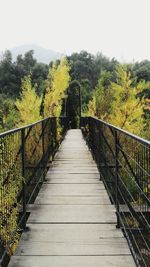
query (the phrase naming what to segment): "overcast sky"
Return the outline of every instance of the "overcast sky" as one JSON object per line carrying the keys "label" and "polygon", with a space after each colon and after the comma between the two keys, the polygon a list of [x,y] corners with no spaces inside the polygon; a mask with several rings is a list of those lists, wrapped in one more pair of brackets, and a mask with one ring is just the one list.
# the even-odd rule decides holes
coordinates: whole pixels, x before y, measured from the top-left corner
{"label": "overcast sky", "polygon": [[100,52],[111,58],[114,57],[122,61],[128,61],[148,59],[150,60],[150,0],[0,0],[0,50],[10,49],[10,48],[24,44],[29,44],[33,43],[59,52],[66,53],[78,52],[82,50],[86,50],[93,53]]}

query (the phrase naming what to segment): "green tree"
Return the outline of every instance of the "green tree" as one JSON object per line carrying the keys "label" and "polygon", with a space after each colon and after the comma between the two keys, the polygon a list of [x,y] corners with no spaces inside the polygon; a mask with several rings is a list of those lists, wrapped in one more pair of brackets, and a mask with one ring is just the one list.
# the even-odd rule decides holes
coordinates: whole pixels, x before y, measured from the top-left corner
{"label": "green tree", "polygon": [[18,112],[16,108],[14,100],[10,98],[6,97],[6,95],[2,95],[1,93],[0,98],[0,131],[5,131],[14,128],[18,121]]}
{"label": "green tree", "polygon": [[23,57],[22,55],[18,55],[17,59],[15,63],[16,80],[16,84],[17,82],[19,89],[21,86],[21,81],[25,75],[26,76],[32,74],[32,85],[37,84],[36,91],[39,94],[37,95],[41,95],[43,92],[45,88],[45,81],[47,77],[48,73],[48,65],[47,65],[43,63],[38,63],[34,57],[34,52],[33,50],[29,50]]}
{"label": "green tree", "polygon": [[12,56],[10,51],[8,50],[7,50],[2,57],[2,58],[0,62],[0,93],[2,94],[6,94],[9,98],[9,96],[13,97],[17,92],[18,90],[16,82],[15,69],[15,67],[12,61]]}
{"label": "green tree", "polygon": [[81,86],[79,82],[77,81],[72,81],[69,86],[68,91],[67,103],[66,107],[67,113],[66,111],[68,118],[69,116],[70,125],[71,123],[71,128],[79,128],[81,112],[81,107],[80,96]]}
{"label": "green tree", "polygon": [[133,67],[133,71],[135,76],[136,76],[139,82],[141,80],[150,81],[150,61],[148,60],[143,60],[145,61],[137,62],[135,63]]}
{"label": "green tree", "polygon": [[97,77],[96,84],[98,80],[101,75],[104,71],[109,72],[111,72],[111,80],[114,81],[116,80],[116,66],[118,63],[116,59],[114,58],[111,59],[111,60],[107,57],[102,54],[103,53],[99,53],[95,56],[94,60],[95,64],[95,70],[94,68],[95,74],[96,79]]}
{"label": "green tree", "polygon": [[48,65],[41,63],[36,63],[32,69],[32,82],[33,84],[37,84],[37,86],[36,91],[39,96],[42,95],[46,87],[46,81],[48,73]]}
{"label": "green tree", "polygon": [[103,71],[110,71],[112,75],[112,81],[115,81],[116,77],[115,72],[115,67],[117,62],[114,58],[111,60],[103,55],[102,53],[99,53],[95,56],[85,51],[81,51],[80,53],[73,53],[68,59],[71,66],[70,74],[71,78],[72,81],[77,80],[81,85],[82,105],[82,109],[85,109],[93,93],[93,91],[97,84],[98,80],[100,76]]}

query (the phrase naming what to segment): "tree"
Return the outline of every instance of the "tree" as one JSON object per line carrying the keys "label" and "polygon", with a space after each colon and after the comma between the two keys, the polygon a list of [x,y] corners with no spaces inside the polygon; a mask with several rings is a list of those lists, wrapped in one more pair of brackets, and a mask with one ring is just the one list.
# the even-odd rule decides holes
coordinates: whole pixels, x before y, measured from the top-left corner
{"label": "tree", "polygon": [[94,60],[95,64],[95,76],[97,77],[97,81],[95,82],[97,82],[100,76],[104,71],[111,72],[112,80],[113,81],[117,80],[116,79],[116,74],[115,69],[116,71],[116,66],[118,63],[116,59],[114,58],[111,59],[111,60],[107,57],[102,54],[103,53],[99,53],[95,56]]}
{"label": "tree", "polygon": [[111,87],[113,91],[113,100],[111,106],[111,113],[109,117],[109,121],[113,124],[125,129],[130,132],[134,133],[140,136],[144,128],[144,114],[145,100],[143,97],[142,99],[138,97],[138,94],[142,92],[145,88],[149,87],[150,89],[150,83],[148,82],[143,81],[137,82],[134,86],[134,79],[131,79],[131,73],[126,71],[126,66],[117,65],[116,73],[117,75],[117,82],[115,83],[111,83]]}
{"label": "tree", "polygon": [[88,107],[88,115],[94,116],[100,118],[98,119],[107,120],[109,115],[111,112],[111,111],[112,91],[110,87],[111,81],[111,73],[106,71],[103,71],[100,76],[100,78],[93,94],[92,100],[89,102]]}
{"label": "tree", "polygon": [[5,131],[14,128],[18,121],[18,113],[14,102],[11,98],[7,98],[6,95],[2,95],[1,93],[0,98],[0,131]]}
{"label": "tree", "polygon": [[0,62],[0,93],[9,96],[13,97],[17,92],[18,90],[16,82],[15,69],[15,67],[13,63],[12,62],[12,56],[10,51],[8,50],[7,50],[2,57],[2,60]]}
{"label": "tree", "polygon": [[117,62],[114,58],[111,60],[103,55],[104,54],[100,53],[95,56],[85,51],[81,51],[80,53],[74,53],[70,56],[68,58],[69,61],[71,66],[70,74],[72,82],[74,80],[78,81],[81,85],[82,106],[83,109],[85,109],[93,93],[93,91],[97,84],[98,80],[100,76],[103,71],[110,71],[112,74],[112,81],[115,81],[116,78],[115,73],[115,67]]}
{"label": "tree", "polygon": [[[97,74],[95,70],[95,59],[93,55],[84,51],[79,52],[81,53],[73,53],[70,57],[69,55],[68,60],[69,62],[71,67],[70,71],[71,81],[78,81],[81,85],[82,105],[83,108],[88,102],[90,98],[92,91],[94,88],[97,82]],[[86,90],[86,94],[84,94],[85,92]]]}
{"label": "tree", "polygon": [[42,95],[46,87],[46,81],[48,73],[48,65],[41,63],[36,63],[32,69],[32,80],[33,84],[37,84],[37,86],[36,91],[39,96]]}
{"label": "tree", "polygon": [[31,76],[29,74],[27,77],[26,75],[22,81],[22,87],[21,85],[22,91],[20,97],[20,99],[17,99],[16,104],[16,106],[19,112],[20,123],[18,124],[22,125],[29,124],[37,121],[41,118],[40,115],[40,111],[41,99],[36,93],[36,85],[32,86],[31,80]]}
{"label": "tree", "polygon": [[94,75],[93,77],[94,71],[94,57],[92,54],[85,52],[87,51],[82,51],[79,53],[73,53],[68,59],[70,63],[71,67],[70,73],[72,80],[76,80],[80,82],[83,80],[81,79],[88,79],[92,88],[94,85]]}
{"label": "tree", "polygon": [[63,58],[58,66],[55,64],[49,69],[49,73],[47,79],[47,83],[44,101],[44,117],[51,116],[55,116],[59,117],[61,113],[62,105],[62,100],[65,96],[65,92],[69,85],[70,77],[69,72],[70,68],[68,62],[66,58]]}
{"label": "tree", "polygon": [[21,81],[25,75],[26,76],[32,74],[32,85],[37,84],[36,91],[39,94],[37,95],[41,95],[43,92],[45,88],[45,81],[47,77],[48,73],[48,65],[42,63],[38,63],[34,57],[33,58],[34,52],[33,50],[29,50],[23,57],[22,55],[18,55],[17,59],[15,63],[16,80],[16,84],[17,82],[19,89],[21,86]]}
{"label": "tree", "polygon": [[138,81],[142,80],[149,81],[150,81],[150,62],[149,60],[145,60],[138,63],[137,61],[134,65],[133,68],[134,75],[137,76]]}
{"label": "tree", "polygon": [[69,117],[70,125],[71,123],[71,128],[79,128],[80,123],[81,109],[81,97],[80,93],[81,89],[81,86],[79,82],[74,80],[74,81],[71,82],[68,89],[68,94],[66,106],[66,110],[67,116]]}
{"label": "tree", "polygon": [[128,131],[138,135],[144,135],[144,128],[145,124],[144,115],[144,110],[146,107],[146,99],[143,97],[139,97],[139,94],[141,94],[145,88],[150,88],[150,83],[145,81],[135,82],[135,79],[132,79],[130,71],[127,71],[126,65],[117,65],[116,69],[116,73],[117,81],[115,82],[110,81],[109,73],[104,73],[100,80],[96,89],[92,100],[89,104],[89,112],[98,117],[104,119],[113,124]]}
{"label": "tree", "polygon": [[91,85],[88,79],[82,79],[80,84],[81,88],[81,95],[82,111],[85,110],[83,109],[87,107],[87,105],[91,99],[92,98],[92,94],[93,90],[92,91]]}

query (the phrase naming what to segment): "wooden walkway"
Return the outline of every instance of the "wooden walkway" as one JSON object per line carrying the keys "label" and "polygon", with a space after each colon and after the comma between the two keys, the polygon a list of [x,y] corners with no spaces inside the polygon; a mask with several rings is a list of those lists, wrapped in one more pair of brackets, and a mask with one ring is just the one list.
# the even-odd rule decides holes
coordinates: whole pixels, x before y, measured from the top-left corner
{"label": "wooden walkway", "polygon": [[36,200],[32,211],[29,217],[27,226],[31,229],[29,232],[23,234],[19,245],[15,255],[11,259],[9,267],[111,267],[135,267],[135,265],[126,241],[120,229],[116,229],[116,221],[115,208],[111,204],[103,184],[99,179],[99,173],[90,153],[84,141],[80,130],[69,130],[54,160],[52,165],[47,174],[46,180],[42,187]]}

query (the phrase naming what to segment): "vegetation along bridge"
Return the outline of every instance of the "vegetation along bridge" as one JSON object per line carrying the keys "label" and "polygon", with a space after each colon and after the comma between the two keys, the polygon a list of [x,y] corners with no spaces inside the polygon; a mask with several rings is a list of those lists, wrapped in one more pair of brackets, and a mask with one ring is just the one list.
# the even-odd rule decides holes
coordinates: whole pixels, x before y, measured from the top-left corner
{"label": "vegetation along bridge", "polygon": [[80,129],[70,129],[69,120],[65,117],[60,119],[54,118],[48,118],[28,126],[0,134],[0,265],[12,267],[69,267],[73,266],[88,267],[107,267],[112,266],[117,267],[150,266],[150,146],[149,142],[104,122],[91,117],[82,117],[80,123]]}

